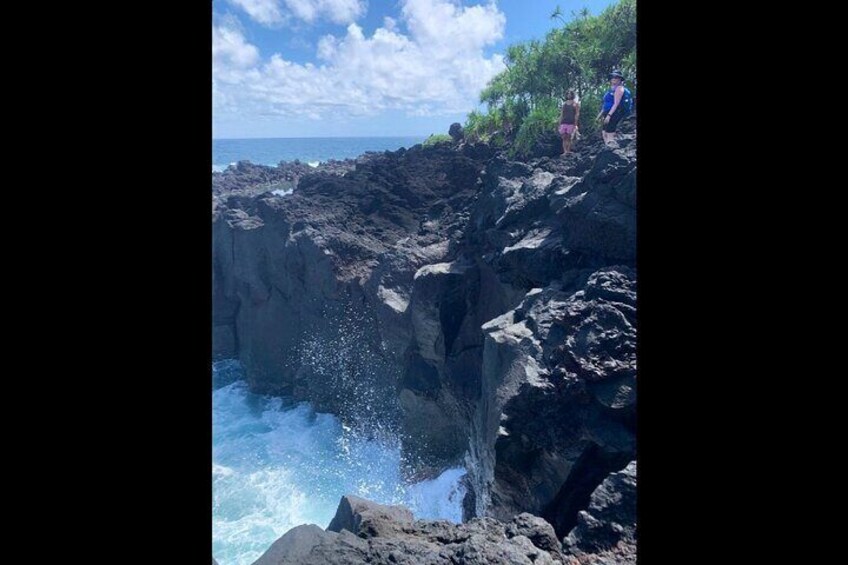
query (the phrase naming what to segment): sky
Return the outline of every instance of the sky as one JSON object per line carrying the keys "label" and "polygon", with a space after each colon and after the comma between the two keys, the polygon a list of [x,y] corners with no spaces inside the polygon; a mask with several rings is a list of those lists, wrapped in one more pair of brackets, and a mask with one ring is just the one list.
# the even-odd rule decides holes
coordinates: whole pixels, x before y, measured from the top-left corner
{"label": "sky", "polygon": [[549,18],[558,4],[568,20],[572,11],[586,7],[594,16],[615,0],[212,0],[212,138],[412,136],[446,133],[451,122],[464,122],[468,112],[479,107],[479,93],[493,76],[504,69],[503,54],[510,44],[540,38],[562,22]]}

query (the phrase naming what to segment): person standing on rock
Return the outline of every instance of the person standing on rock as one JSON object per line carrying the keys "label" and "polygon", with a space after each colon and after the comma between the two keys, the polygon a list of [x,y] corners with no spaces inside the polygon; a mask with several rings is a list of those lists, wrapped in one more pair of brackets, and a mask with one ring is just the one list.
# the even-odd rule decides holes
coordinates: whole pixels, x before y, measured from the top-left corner
{"label": "person standing on rock", "polygon": [[623,86],[624,78],[620,71],[616,70],[609,74],[610,82],[610,88],[605,94],[603,99],[602,110],[598,115],[597,120],[603,118],[603,126],[602,133],[604,141],[608,146],[615,139],[615,134],[617,126],[623,117],[628,113],[626,107],[629,103],[629,91]]}
{"label": "person standing on rock", "polygon": [[569,89],[566,93],[566,100],[562,106],[559,129],[559,133],[562,139],[563,145],[563,155],[570,153],[572,144],[576,133],[579,117],[580,105],[575,99],[575,94],[573,90]]}

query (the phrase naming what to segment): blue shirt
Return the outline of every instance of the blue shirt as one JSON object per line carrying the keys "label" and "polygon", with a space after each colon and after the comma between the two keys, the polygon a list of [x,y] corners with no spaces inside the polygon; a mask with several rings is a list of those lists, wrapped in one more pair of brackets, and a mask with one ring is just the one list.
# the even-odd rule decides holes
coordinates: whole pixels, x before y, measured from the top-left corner
{"label": "blue shirt", "polygon": [[603,111],[608,112],[612,107],[614,103],[614,95],[615,89],[611,89],[606,92],[603,101]]}

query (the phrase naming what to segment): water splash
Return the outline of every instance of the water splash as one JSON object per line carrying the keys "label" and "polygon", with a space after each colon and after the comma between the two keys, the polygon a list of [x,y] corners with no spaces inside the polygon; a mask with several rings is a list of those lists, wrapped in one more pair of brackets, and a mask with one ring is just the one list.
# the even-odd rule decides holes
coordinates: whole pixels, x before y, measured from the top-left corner
{"label": "water splash", "polygon": [[373,318],[373,312],[355,300],[348,300],[329,306],[325,304],[320,328],[306,333],[306,337],[300,345],[299,367],[308,373],[308,381],[312,387],[310,394],[312,399],[321,398],[330,404],[343,421],[365,436],[380,437],[394,442],[399,435],[400,408],[394,387],[399,380],[398,367],[386,350],[377,333],[378,321]]}
{"label": "water splash", "polygon": [[221,565],[247,565],[256,560],[273,542],[294,526],[311,522],[325,528],[332,518],[342,494],[354,494],[384,504],[405,504],[417,518],[442,518],[457,522],[461,520],[461,502],[465,493],[460,481],[465,469],[448,469],[437,478],[408,485],[403,479],[400,443],[392,434],[372,434],[344,425],[334,416],[315,412],[309,404],[251,394],[240,377],[240,366],[231,360],[213,365],[213,554]]}

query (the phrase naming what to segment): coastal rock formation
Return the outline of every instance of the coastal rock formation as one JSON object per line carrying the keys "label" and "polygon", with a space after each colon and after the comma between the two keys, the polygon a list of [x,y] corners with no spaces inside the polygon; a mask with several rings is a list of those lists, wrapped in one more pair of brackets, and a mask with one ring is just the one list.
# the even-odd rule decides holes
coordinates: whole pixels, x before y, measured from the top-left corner
{"label": "coastal rock formation", "polygon": [[588,510],[579,512],[578,524],[564,540],[564,544],[568,546],[572,551],[595,552],[610,548],[622,541],[635,544],[637,466],[636,462],[632,461],[621,471],[610,474],[592,494]]}
{"label": "coastal rock formation", "polygon": [[518,307],[482,326],[486,337],[483,358],[483,396],[477,429],[482,433],[474,443],[484,449],[474,470],[485,497],[477,510],[504,520],[524,510],[546,517],[562,535],[572,529],[577,511],[586,505],[593,488],[610,472],[621,468],[635,455],[635,275],[631,269],[620,265],[577,276],[584,281],[573,291],[563,291],[559,284],[530,292]]}
{"label": "coastal rock formation", "polygon": [[579,564],[616,565],[636,563],[636,490],[637,482],[635,461],[628,464],[622,471],[610,474],[593,493],[588,510],[579,512],[577,525],[563,541],[567,553],[576,557]]}
{"label": "coastal rock formation", "polygon": [[349,159],[339,160],[331,159],[314,166],[296,160],[291,162],[281,161],[276,167],[272,167],[254,164],[248,161],[240,161],[229,166],[224,171],[212,173],[212,196],[240,194],[244,196],[254,196],[275,190],[288,190],[296,188],[301,178],[308,175],[321,173],[335,175],[343,175],[347,172],[354,169],[357,163],[364,163],[381,153],[375,152],[367,152],[356,159]]}
{"label": "coastal rock formation", "polygon": [[443,262],[456,253],[451,244],[462,234],[467,212],[477,195],[477,180],[484,163],[473,147],[461,153],[446,147],[400,151],[361,163],[343,177],[319,173],[302,178],[294,193],[285,197],[266,192],[251,198],[224,193],[213,201],[213,295],[214,354],[220,358],[236,354],[244,365],[253,390],[312,400],[320,410],[328,410],[352,421],[360,421],[378,406],[384,412],[400,402],[396,393],[414,331],[409,307],[418,269]]}
{"label": "coastal rock formation", "polygon": [[403,526],[412,523],[414,519],[412,513],[404,507],[380,505],[352,495],[343,496],[335,515],[326,531],[340,532],[344,529],[364,537],[387,537],[402,531]]}
{"label": "coastal rock formation", "polygon": [[498,564],[628,565],[636,563],[636,464],[633,460],[621,471],[610,474],[592,494],[588,508],[580,512],[578,524],[561,543],[550,523],[529,513],[521,513],[506,521],[489,518],[474,518],[463,524],[455,524],[442,520],[415,520],[405,507],[382,505],[349,495],[342,497],[335,516],[325,531],[313,524],[298,526],[280,537],[253,565],[336,564],[370,563],[375,565],[404,564],[415,565]]}
{"label": "coastal rock formation", "polygon": [[550,524],[539,518],[524,513],[505,524],[491,518],[475,518],[464,524],[454,524],[447,521],[414,520],[406,508],[380,505],[345,495],[331,524],[326,531],[314,525],[299,526],[289,531],[271,546],[253,565],[302,565],[369,563],[375,565],[405,564],[450,565],[461,563],[469,565],[563,564],[563,553]]}
{"label": "coastal rock formation", "polygon": [[[484,144],[422,146],[374,155],[342,174],[318,171],[300,176],[291,194],[267,190],[267,172],[248,165],[213,184],[213,353],[218,358],[237,357],[244,366],[252,390],[313,401],[318,410],[334,412],[348,424],[399,434],[410,473],[431,473],[461,463],[468,468],[466,518],[494,517],[506,524],[526,511],[546,519],[558,539],[570,534],[600,483],[635,459],[636,341],[636,149],[631,129],[613,149],[592,138],[580,142],[578,153],[553,159],[541,152],[526,162],[512,160]],[[533,530],[527,518],[525,532],[510,537],[485,520],[473,522],[480,537],[526,560],[531,550],[554,559],[549,536]],[[358,556],[373,549],[338,533],[333,541]],[[319,537],[314,530],[298,530],[298,540]]]}

